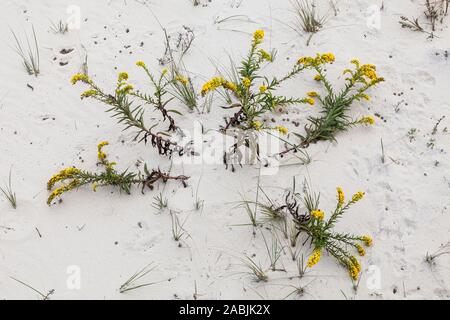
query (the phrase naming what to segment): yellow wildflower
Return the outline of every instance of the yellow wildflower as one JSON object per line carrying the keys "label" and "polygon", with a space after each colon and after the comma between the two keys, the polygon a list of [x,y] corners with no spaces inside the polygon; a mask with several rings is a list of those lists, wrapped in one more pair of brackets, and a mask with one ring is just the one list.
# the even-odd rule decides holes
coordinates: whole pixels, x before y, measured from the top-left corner
{"label": "yellow wildflower", "polygon": [[231,91],[235,91],[237,90],[237,86],[233,83],[228,81],[224,81],[222,84],[222,87]]}
{"label": "yellow wildflower", "polygon": [[176,80],[183,84],[184,85],[186,85],[188,83],[188,79],[182,76],[178,75],[175,77],[175,81]]}
{"label": "yellow wildflower", "polygon": [[108,145],[110,144],[106,141],[103,141],[98,144],[98,158],[100,162],[104,163],[106,158],[106,154],[102,151],[103,147]]}
{"label": "yellow wildflower", "polygon": [[85,83],[89,83],[90,81],[89,77],[85,74],[78,73],[73,76],[72,75],[71,82],[73,85],[80,81],[84,82]]}
{"label": "yellow wildflower", "polygon": [[146,64],[142,61],[140,61],[140,60],[136,62],[136,66],[143,67],[141,68],[146,68]]}
{"label": "yellow wildflower", "polygon": [[361,270],[361,266],[358,260],[353,256],[351,258],[350,256],[350,261],[348,263],[349,274],[353,280],[357,280],[360,272]]}
{"label": "yellow wildflower", "polygon": [[314,266],[314,265],[318,263],[321,257],[321,250],[319,249],[315,249],[308,259],[307,264],[308,267],[310,268]]}
{"label": "yellow wildflower", "polygon": [[265,34],[264,30],[256,30],[253,35],[253,42],[254,40],[255,44],[257,44],[261,43],[264,38]]}
{"label": "yellow wildflower", "polygon": [[337,192],[338,206],[342,206],[345,200],[345,196],[342,188],[341,187],[337,187]]}
{"label": "yellow wildflower", "polygon": [[315,97],[319,96],[318,95],[317,92],[313,91],[309,92],[308,91],[307,95],[312,98]]}
{"label": "yellow wildflower", "polygon": [[359,96],[362,96],[360,97],[366,100],[366,101],[370,101],[370,96],[364,93],[363,93]]}
{"label": "yellow wildflower", "polygon": [[258,131],[261,130],[262,126],[262,123],[260,121],[256,120],[257,121],[253,121],[251,124],[251,125],[254,129]]}
{"label": "yellow wildflower", "polygon": [[356,67],[359,67],[360,65],[360,63],[358,59],[353,59],[349,62],[356,65]]}
{"label": "yellow wildflower", "polygon": [[359,123],[369,125],[373,125],[375,123],[375,119],[371,116],[366,116],[362,118],[359,121]]}
{"label": "yellow wildflower", "polygon": [[118,76],[118,82],[120,82],[128,80],[129,76],[127,72],[120,72]]}
{"label": "yellow wildflower", "polygon": [[273,60],[272,54],[271,56],[267,51],[266,51],[262,49],[260,49],[259,52],[260,54],[262,59],[267,61],[272,62]]}
{"label": "yellow wildflower", "polygon": [[361,191],[359,191],[353,195],[352,198],[352,202],[356,202],[360,200],[364,197],[365,193]]}
{"label": "yellow wildflower", "polygon": [[320,74],[316,74],[318,75],[315,75],[314,79],[315,81],[319,81],[322,80],[322,76],[321,78]]}
{"label": "yellow wildflower", "polygon": [[90,97],[96,95],[98,92],[94,89],[90,89],[86,91],[81,94],[81,99]]}
{"label": "yellow wildflower", "polygon": [[62,170],[58,173],[56,174],[51,177],[47,184],[47,189],[51,191],[52,188],[57,182],[62,181],[66,179],[72,178],[81,171],[78,168],[70,167]]}
{"label": "yellow wildflower", "polygon": [[288,129],[286,127],[279,125],[277,127],[276,125],[276,130],[277,130],[281,133],[285,135],[289,134],[288,133]]}
{"label": "yellow wildflower", "polygon": [[323,220],[324,216],[324,212],[321,210],[313,210],[312,212],[311,210],[311,215],[320,220]]}
{"label": "yellow wildflower", "polygon": [[216,89],[221,86],[223,86],[228,83],[224,78],[220,77],[214,77],[209,81],[204,84],[201,91],[201,95],[203,96],[210,91],[212,91]]}
{"label": "yellow wildflower", "polygon": [[315,104],[315,100],[311,98],[306,98],[305,100],[308,104],[313,105]]}
{"label": "yellow wildflower", "polygon": [[359,272],[356,266],[352,265],[350,266],[349,267],[349,272],[350,276],[353,280],[357,280],[359,275]]}
{"label": "yellow wildflower", "polygon": [[261,85],[259,88],[260,93],[264,93],[267,89],[268,88],[264,85]]}
{"label": "yellow wildflower", "polygon": [[321,59],[324,63],[331,63],[335,61],[335,57],[333,53],[324,53],[326,54],[322,54]]}
{"label": "yellow wildflower", "polygon": [[129,84],[128,84],[123,87],[121,89],[119,85],[119,89],[116,90],[117,94],[127,93],[133,90],[133,85]]}
{"label": "yellow wildflower", "polygon": [[243,85],[247,88],[249,88],[251,85],[251,80],[249,78],[245,77],[242,79],[242,81]]}
{"label": "yellow wildflower", "polygon": [[362,74],[371,80],[373,80],[377,79],[376,68],[376,66],[372,64],[365,64],[360,67],[360,70]]}
{"label": "yellow wildflower", "polygon": [[306,66],[309,66],[314,64],[315,63],[315,59],[311,57],[300,57],[297,62],[297,64],[302,64]]}
{"label": "yellow wildflower", "polygon": [[79,186],[79,181],[77,180],[73,180],[68,184],[60,187],[51,192],[50,196],[48,197],[47,204],[50,205],[53,200],[57,197],[63,194],[63,193],[73,189]]}
{"label": "yellow wildflower", "polygon": [[365,244],[366,246],[370,247],[372,245],[373,241],[371,237],[367,235],[364,235],[362,238],[362,240]]}
{"label": "yellow wildflower", "polygon": [[364,256],[365,254],[365,250],[361,245],[357,244],[356,247],[357,250],[360,256]]}

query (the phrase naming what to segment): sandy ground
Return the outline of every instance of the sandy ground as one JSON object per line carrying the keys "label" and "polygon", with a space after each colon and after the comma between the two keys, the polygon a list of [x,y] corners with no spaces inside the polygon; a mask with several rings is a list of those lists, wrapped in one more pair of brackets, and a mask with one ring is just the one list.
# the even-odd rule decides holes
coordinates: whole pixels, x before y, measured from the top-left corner
{"label": "sandy ground", "polygon": [[[421,1],[384,1],[383,11],[374,11],[383,1],[338,1],[338,16],[332,15],[325,28],[306,45],[307,36],[297,34],[290,26],[294,21],[291,3],[286,0],[213,0],[197,7],[187,0],[123,1],[3,0],[0,16],[1,61],[0,112],[0,182],[6,182],[11,168],[14,188],[18,198],[18,208],[14,211],[4,197],[0,197],[0,299],[37,299],[39,295],[11,278],[16,278],[45,293],[53,289],[52,299],[192,299],[197,286],[198,299],[282,299],[294,289],[290,286],[306,286],[302,299],[448,299],[450,295],[450,256],[441,255],[432,266],[424,261],[427,252],[431,253],[450,240],[450,170],[449,159],[450,135],[443,129],[450,125],[450,59],[444,55],[450,48],[449,18],[440,27],[432,41],[425,34],[402,29],[398,23],[400,16],[419,16]],[[143,195],[136,189],[130,197],[108,188],[93,192],[87,188],[65,195],[61,204],[46,206],[46,181],[55,171],[71,165],[95,171],[97,142],[107,139],[111,144],[106,150],[121,169],[134,168],[137,160],[166,169],[170,166],[170,160],[157,154],[151,147],[131,141],[133,132],[123,132],[99,102],[78,99],[82,88],[70,85],[69,77],[80,70],[85,49],[88,54],[89,73],[101,87],[112,89],[118,71],[129,71],[134,84],[145,88],[145,78],[133,63],[144,59],[152,70],[161,70],[157,60],[164,55],[164,36],[159,23],[175,36],[187,26],[195,31],[195,39],[184,61],[197,87],[216,73],[214,63],[227,64],[229,54],[237,60],[245,54],[253,31],[261,27],[267,32],[264,47],[278,49],[278,60],[266,70],[274,74],[283,74],[299,56],[332,51],[337,57],[329,73],[336,78],[352,58],[357,57],[363,62],[376,64],[386,82],[370,92],[372,99],[368,104],[354,105],[353,115],[376,115],[376,124],[370,128],[358,127],[339,135],[337,143],[320,143],[309,147],[312,164],[283,167],[275,174],[261,177],[261,185],[275,198],[291,185],[293,175],[300,181],[308,177],[315,190],[322,192],[322,206],[331,209],[335,202],[335,187],[341,185],[349,194],[364,189],[367,195],[338,224],[339,230],[373,235],[374,245],[363,259],[363,274],[356,294],[346,271],[327,255],[301,280],[288,278],[296,274],[296,266],[285,253],[281,262],[287,272],[269,272],[268,283],[255,283],[239,259],[246,253],[265,266],[269,262],[260,232],[253,236],[251,227],[235,225],[248,223],[247,213],[232,206],[244,192],[249,199],[254,199],[258,176],[257,166],[247,166],[232,173],[221,164],[174,165],[172,172],[191,176],[188,188],[183,188],[177,183],[169,183]],[[30,32],[31,24],[35,27],[41,51],[41,74],[37,77],[26,75],[14,50],[10,27],[23,39],[24,32]],[[153,196],[160,191],[169,199],[169,208],[178,214],[188,234],[180,244],[172,239],[171,214],[152,208]],[[185,113],[178,124],[190,131],[198,120],[207,128],[217,128],[224,111],[214,106],[210,114]],[[68,18],[67,8],[71,5],[79,6],[81,17],[80,28],[60,36],[49,31],[50,22]],[[151,262],[157,267],[142,282],[161,282],[122,294],[117,290],[131,275]],[[291,82],[285,90],[287,95],[300,95],[317,86],[308,74]],[[298,106],[288,116],[300,122],[315,111],[313,107]],[[196,188],[205,205],[201,211],[195,211]],[[442,116],[446,116],[434,135],[433,128]],[[385,162],[381,161],[381,138],[384,146]],[[407,135],[410,129],[417,129],[413,140]],[[75,49],[67,55],[59,52],[64,49]],[[307,256],[311,249],[306,246],[303,251]],[[235,19],[219,20],[237,15]]]}

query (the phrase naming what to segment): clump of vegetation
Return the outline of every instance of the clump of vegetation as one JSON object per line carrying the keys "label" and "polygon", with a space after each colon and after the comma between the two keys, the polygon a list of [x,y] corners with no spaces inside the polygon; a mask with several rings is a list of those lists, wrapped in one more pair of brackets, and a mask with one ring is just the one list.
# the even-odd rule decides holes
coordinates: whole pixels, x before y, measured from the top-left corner
{"label": "clump of vegetation", "polygon": [[[370,100],[370,96],[366,93],[369,89],[384,81],[384,77],[378,77],[376,70],[376,66],[372,64],[360,64],[359,60],[354,59],[350,62],[354,65],[353,69],[345,69],[342,74],[349,75],[345,79],[346,83],[344,88],[337,92],[328,79],[325,71],[322,66],[323,65],[324,55],[314,57],[304,57],[300,58],[299,63],[311,66],[317,73],[314,79],[323,85],[325,89],[325,94],[321,94],[317,92],[313,91],[306,93],[315,103],[315,98],[319,103],[322,109],[319,116],[312,116],[307,119],[308,123],[305,126],[305,134],[293,133],[301,140],[300,144],[291,147],[281,153],[282,154],[298,150],[298,148],[307,148],[311,143],[315,143],[319,141],[336,141],[335,137],[337,133],[344,131],[355,125],[372,125],[375,121],[372,116],[365,116],[358,119],[352,119],[348,113],[355,101]],[[335,60],[334,55],[329,54],[325,59],[331,63]]]}
{"label": "clump of vegetation", "polygon": [[24,67],[28,74],[31,75],[38,76],[40,72],[40,56],[38,43],[34,27],[33,25],[32,28],[33,39],[32,43],[26,34],[26,48],[22,45],[17,36],[13,30],[10,30],[15,40],[15,45],[14,49],[21,59]]}
{"label": "clump of vegetation", "polygon": [[105,141],[98,144],[98,165],[104,168],[103,172],[98,173],[81,170],[74,167],[70,167],[62,170],[50,178],[47,184],[47,189],[51,192],[46,203],[49,205],[64,193],[81,187],[87,185],[91,185],[94,193],[98,187],[111,186],[119,188],[119,190],[129,194],[133,185],[141,186],[143,192],[146,187],[152,190],[158,181],[166,182],[170,180],[180,181],[185,186],[189,177],[182,175],[172,176],[168,173],[163,172],[159,169],[148,170],[145,164],[143,173],[139,172],[137,173],[126,171],[119,172],[114,168],[117,163],[109,161],[106,154],[102,149],[109,143]]}
{"label": "clump of vegetation", "polygon": [[11,205],[13,209],[16,209],[17,207],[17,200],[16,193],[13,191],[12,186],[11,170],[10,169],[8,184],[3,187],[0,187],[0,190]]}
{"label": "clump of vegetation", "polygon": [[311,33],[315,33],[319,31],[324,25],[328,19],[328,14],[320,14],[317,9],[316,5],[314,1],[304,0],[294,0],[293,3],[297,20],[297,24],[304,32]]}
{"label": "clump of vegetation", "polygon": [[274,52],[270,53],[259,47],[264,38],[264,30],[257,30],[253,35],[250,51],[239,67],[233,66],[232,75],[233,79],[228,80],[223,77],[216,77],[205,83],[202,88],[201,93],[204,97],[209,92],[216,90],[226,90],[231,93],[235,101],[225,109],[237,109],[234,115],[226,120],[225,124],[222,128],[223,133],[224,131],[235,128],[242,130],[261,130],[265,129],[272,130],[274,129],[286,134],[287,129],[281,126],[272,127],[261,122],[260,117],[265,114],[274,110],[276,106],[283,106],[301,103],[309,103],[312,101],[308,98],[290,98],[283,96],[276,95],[275,91],[284,82],[293,78],[305,69],[309,67],[300,64],[296,64],[289,73],[280,78],[273,77],[271,80],[266,76],[259,74],[264,64],[274,61]]}
{"label": "clump of vegetation", "polygon": [[[296,230],[292,243],[295,247],[297,240],[302,234],[306,240],[302,243],[306,244],[309,241],[313,249],[312,253],[307,260],[306,267],[311,268],[318,263],[324,251],[328,252],[332,256],[342,265],[348,270],[350,275],[353,280],[357,280],[361,271],[361,267],[360,263],[351,250],[355,250],[361,257],[367,254],[363,245],[368,247],[372,245],[372,238],[366,234],[362,236],[334,231],[335,225],[350,207],[359,201],[364,197],[364,192],[356,192],[347,202],[342,188],[337,187],[337,202],[336,206],[327,220],[325,212],[320,209],[320,194],[311,191],[309,187],[305,186],[303,193],[288,192],[284,199],[284,205],[277,205],[274,201],[271,207],[271,211],[277,211],[279,216],[290,217],[294,223]],[[299,260],[299,273],[304,275],[305,269]]]}
{"label": "clump of vegetation", "polygon": [[[238,67],[232,62],[232,69],[227,80],[224,76],[215,77],[203,85],[201,92],[202,96],[214,91],[219,91],[224,97],[228,97],[229,103],[224,109],[231,110],[236,110],[232,116],[225,119],[225,123],[221,128],[221,132],[234,137],[236,142],[229,151],[224,153],[224,163],[227,165],[232,162],[234,157],[240,165],[242,157],[239,147],[244,146],[251,150],[251,159],[255,158],[259,148],[257,141],[258,133],[262,131],[270,132],[275,131],[284,135],[288,134],[288,129],[281,125],[274,125],[262,119],[264,115],[274,111],[277,107],[298,104],[314,104],[314,100],[310,97],[294,98],[276,94],[276,90],[286,81],[294,78],[304,70],[312,68],[311,64],[296,63],[288,73],[281,77],[270,77],[260,74],[264,64],[274,62],[275,52],[270,53],[259,47],[264,38],[264,30],[258,30],[254,32],[249,53]],[[327,63],[331,54],[324,54],[321,63]]]}
{"label": "clump of vegetation", "polygon": [[441,256],[450,254],[450,242],[440,246],[435,252],[426,254],[425,261],[431,265],[433,265],[434,264],[436,259]]}
{"label": "clump of vegetation", "polygon": [[445,17],[448,15],[450,3],[450,0],[426,0],[424,4],[425,9],[423,13],[429,25],[431,30],[427,30],[425,26],[424,28],[418,18],[408,18],[402,15],[399,22],[402,27],[415,31],[422,32],[429,34],[430,39],[434,37],[434,32],[436,31],[438,23],[442,24]]}
{"label": "clump of vegetation", "polygon": [[[193,155],[193,151],[184,146],[178,144],[172,139],[172,134],[179,133],[179,128],[176,124],[173,114],[180,114],[179,111],[167,108],[168,103],[174,98],[169,96],[168,88],[174,82],[167,75],[169,69],[163,69],[160,75],[157,77],[151,73],[143,61],[139,61],[135,64],[145,71],[154,89],[153,94],[146,94],[134,89],[134,86],[128,82],[129,77],[127,72],[123,72],[119,73],[115,92],[112,94],[108,94],[97,85],[88,75],[79,73],[73,76],[71,82],[75,84],[80,81],[88,85],[91,88],[81,94],[81,98],[92,98],[111,106],[106,112],[111,112],[113,117],[117,118],[118,122],[125,125],[125,130],[133,128],[137,131],[135,138],[147,142],[149,139],[153,147],[157,148],[159,154],[171,156],[176,151],[180,156],[188,152]],[[145,107],[147,105],[153,106],[155,110],[161,114],[163,123],[168,123],[168,130],[155,131],[160,121],[156,121],[153,125],[147,126],[144,119]]]}
{"label": "clump of vegetation", "polygon": [[50,30],[54,33],[57,34],[61,34],[63,35],[69,31],[69,27],[67,22],[62,22],[64,21],[60,20],[56,23],[52,21],[51,22]]}

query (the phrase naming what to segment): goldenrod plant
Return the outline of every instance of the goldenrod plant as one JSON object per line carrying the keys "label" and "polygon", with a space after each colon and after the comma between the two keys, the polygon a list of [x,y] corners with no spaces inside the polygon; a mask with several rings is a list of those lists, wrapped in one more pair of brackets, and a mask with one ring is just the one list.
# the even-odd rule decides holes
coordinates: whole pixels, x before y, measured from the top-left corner
{"label": "goldenrod plant", "polygon": [[116,163],[110,162],[103,148],[109,144],[106,140],[98,144],[98,165],[103,167],[103,171],[98,173],[86,171],[73,167],[66,168],[53,175],[47,183],[47,189],[51,191],[46,204],[51,205],[54,200],[67,192],[86,185],[91,185],[94,192],[100,187],[111,186],[119,188],[119,190],[130,194],[132,185],[142,186],[142,193],[146,187],[152,190],[155,183],[161,180],[164,183],[170,180],[180,181],[185,186],[189,177],[184,175],[172,176],[168,173],[163,172],[159,169],[154,169],[150,172],[145,164],[144,169],[144,173],[140,172],[136,173],[126,170],[119,172],[115,169]]}
{"label": "goldenrod plant", "polygon": [[237,109],[233,116],[227,119],[222,131],[235,128],[243,130],[277,130],[283,134],[287,134],[287,129],[282,126],[272,126],[261,121],[261,116],[269,112],[274,111],[276,106],[311,103],[313,101],[309,97],[299,98],[290,98],[283,96],[279,96],[275,92],[284,82],[295,77],[304,70],[311,67],[309,65],[297,64],[287,74],[280,78],[274,77],[270,79],[266,76],[260,74],[261,68],[267,63],[273,62],[275,53],[270,53],[260,47],[265,35],[264,30],[258,30],[254,32],[250,50],[247,56],[241,63],[239,67],[233,66],[234,70],[231,73],[233,79],[226,79],[222,76],[214,77],[203,85],[201,92],[203,96],[212,91],[219,90],[225,90],[232,94],[236,102],[231,104],[225,109]]}
{"label": "goldenrod plant", "polygon": [[366,250],[363,245],[370,247],[373,241],[371,237],[367,235],[356,235],[349,233],[336,232],[334,229],[336,223],[352,206],[364,197],[364,192],[359,191],[353,195],[350,199],[346,200],[342,187],[337,187],[337,204],[333,211],[330,212],[328,219],[326,213],[320,207],[320,194],[312,191],[306,184],[302,193],[298,193],[294,191],[289,191],[283,199],[284,204],[280,205],[275,202],[271,201],[269,206],[272,211],[277,211],[279,216],[283,216],[294,223],[295,231],[291,238],[292,246],[296,246],[297,240],[300,236],[304,235],[303,244],[310,243],[313,251],[307,260],[305,268],[302,262],[299,268],[303,274],[306,268],[311,268],[317,264],[321,258],[323,252],[327,252],[349,271],[350,276],[353,280],[357,280],[361,271],[361,266],[355,254],[362,256],[366,255]]}
{"label": "goldenrod plant", "polygon": [[[167,105],[174,97],[168,97],[168,88],[172,82],[167,75],[169,70],[163,69],[159,76],[153,75],[143,61],[139,61],[135,64],[145,71],[154,89],[153,95],[146,94],[134,89],[134,86],[128,82],[129,78],[128,73],[124,72],[119,73],[115,91],[113,94],[105,93],[88,75],[79,73],[73,76],[71,80],[72,84],[82,82],[88,85],[89,89],[85,91],[81,94],[81,98],[93,98],[110,106],[107,112],[111,112],[113,117],[117,118],[119,123],[125,124],[125,129],[134,128],[137,132],[135,138],[147,142],[149,139],[153,147],[157,148],[159,154],[171,156],[175,151],[182,155],[188,150],[171,139],[173,133],[177,133],[179,129],[172,114],[180,114],[178,110],[167,109]],[[144,119],[145,107],[147,105],[153,106],[162,116],[163,123],[168,122],[168,126],[167,130],[157,131],[159,120],[150,126],[146,126]]]}
{"label": "goldenrod plant", "polygon": [[[306,209],[305,213],[301,214],[298,209],[298,205],[295,200],[287,200],[289,210],[296,225],[299,235],[305,233],[308,237],[313,248],[312,253],[307,261],[307,267],[311,268],[318,263],[321,258],[323,250],[334,256],[340,264],[347,268],[352,279],[357,280],[361,271],[361,267],[360,263],[351,250],[355,250],[361,257],[367,254],[363,245],[370,247],[373,241],[371,237],[367,235],[363,236],[333,231],[336,223],[350,207],[359,201],[364,197],[364,192],[359,191],[346,201],[343,189],[340,187],[337,188],[337,204],[327,220],[325,212],[319,208],[320,200],[320,194],[313,193],[306,187],[302,200],[303,204]],[[299,196],[295,194],[294,198]]]}
{"label": "goldenrod plant", "polygon": [[[276,107],[300,104],[307,104],[312,105],[315,101],[310,97],[295,98],[277,95],[276,91],[288,80],[293,79],[304,70],[313,68],[312,64],[296,63],[288,73],[279,78],[275,77],[270,78],[260,73],[263,66],[274,61],[275,51],[270,53],[260,47],[263,41],[265,34],[263,30],[256,30],[253,35],[249,53],[238,67],[232,62],[232,69],[229,73],[229,80],[222,76],[214,77],[203,85],[201,92],[203,96],[212,91],[226,92],[229,99],[229,105],[223,109],[236,110],[234,114],[225,120],[225,125],[221,127],[221,132],[232,135],[236,141],[229,151],[224,152],[223,161],[226,166],[230,165],[234,172],[234,164],[242,165],[243,154],[239,148],[245,145],[251,152],[247,163],[253,164],[259,156],[258,134],[262,131],[270,132],[275,131],[283,135],[288,135],[288,129],[281,125],[277,125],[263,120],[263,116],[274,111]],[[320,63],[327,63],[331,54],[323,54]]]}
{"label": "goldenrod plant", "polygon": [[314,79],[323,85],[325,92],[324,94],[314,91],[306,93],[313,101],[312,105],[317,100],[321,107],[320,115],[308,117],[305,127],[305,134],[293,133],[301,139],[301,144],[293,146],[283,152],[284,153],[301,148],[306,148],[311,144],[322,140],[327,141],[336,141],[335,137],[338,132],[344,131],[355,125],[372,125],[376,122],[373,116],[364,116],[354,120],[348,113],[354,103],[363,100],[370,101],[370,97],[367,93],[368,90],[384,81],[384,77],[378,77],[376,70],[376,66],[372,64],[361,64],[356,58],[351,61],[354,67],[343,71],[343,75],[346,75],[344,88],[339,91],[336,91],[327,77],[326,72],[323,67],[323,60],[330,63],[336,61],[333,54],[323,55],[317,54],[317,57],[304,57],[300,58],[299,63],[305,65],[309,65],[317,72]]}

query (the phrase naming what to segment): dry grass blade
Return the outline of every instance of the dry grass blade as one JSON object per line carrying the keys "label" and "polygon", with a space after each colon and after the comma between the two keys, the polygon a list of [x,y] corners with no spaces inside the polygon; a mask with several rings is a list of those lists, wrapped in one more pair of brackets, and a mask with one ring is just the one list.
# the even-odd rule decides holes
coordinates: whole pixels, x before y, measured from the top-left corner
{"label": "dry grass blade", "polygon": [[32,290],[37,293],[41,296],[42,300],[49,300],[49,296],[53,294],[54,292],[54,290],[52,289],[46,294],[43,293],[36,289],[30,285],[24,282],[13,277],[10,277],[10,278],[19,283]]}
{"label": "dry grass blade", "polygon": [[154,282],[139,284],[136,283],[145,276],[156,268],[157,267],[153,265],[153,262],[146,266],[142,269],[133,274],[125,283],[121,285],[120,290],[119,288],[120,293],[125,293],[125,292],[148,286],[156,284],[163,282],[168,280],[165,280]]}
{"label": "dry grass blade", "polygon": [[443,255],[450,254],[450,242],[447,243],[443,245],[441,245],[437,251],[431,254],[427,253],[426,256],[425,261],[431,264],[439,257]]}

